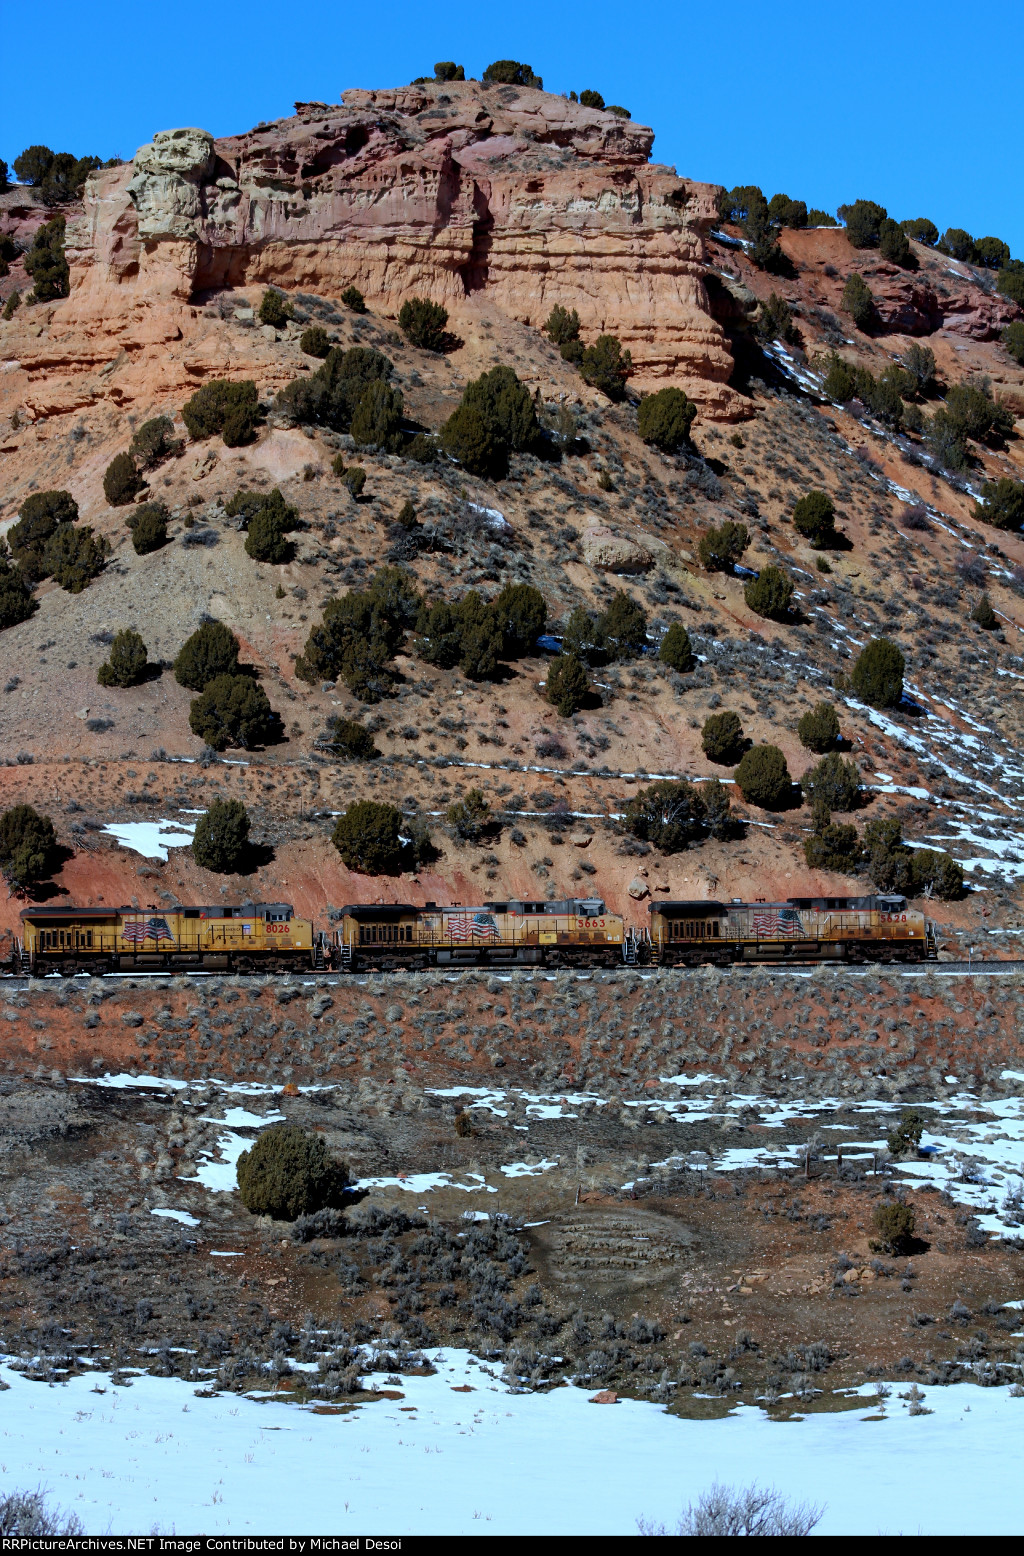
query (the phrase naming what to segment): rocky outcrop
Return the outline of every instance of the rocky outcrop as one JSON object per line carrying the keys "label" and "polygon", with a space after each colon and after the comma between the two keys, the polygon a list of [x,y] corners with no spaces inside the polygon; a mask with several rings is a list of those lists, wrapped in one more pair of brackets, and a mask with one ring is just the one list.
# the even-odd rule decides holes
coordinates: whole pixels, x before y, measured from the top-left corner
{"label": "rocky outcrop", "polygon": [[584,530],[582,538],[582,552],[584,561],[591,569],[616,573],[633,573],[647,571],[652,565],[653,559],[650,551],[638,541],[619,535],[598,521],[592,521]]}
{"label": "rocky outcrop", "polygon": [[218,288],[262,281],[336,296],[348,285],[357,285],[376,311],[394,315],[408,296],[428,295],[457,314],[479,294],[518,322],[539,328],[555,304],[578,310],[584,339],[614,332],[632,352],[638,389],[678,383],[712,416],[733,416],[741,402],[726,382],[733,366],[721,325],[712,317],[705,285],[704,233],[715,218],[715,187],[681,179],[672,168],[651,164],[652,130],[543,92],[469,82],[345,94],[343,106],[299,104],[296,116],[220,141],[195,128],[161,132],[126,165],[96,174],[87,185],[84,215],[68,229],[73,292],[66,323],[111,321],[128,346],[173,338],[174,312]]}

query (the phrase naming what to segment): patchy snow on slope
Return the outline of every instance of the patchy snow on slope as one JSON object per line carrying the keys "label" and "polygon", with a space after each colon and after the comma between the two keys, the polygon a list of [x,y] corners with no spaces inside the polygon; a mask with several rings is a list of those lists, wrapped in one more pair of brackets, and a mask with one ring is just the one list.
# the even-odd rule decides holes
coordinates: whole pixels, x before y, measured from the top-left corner
{"label": "patchy snow on slope", "polygon": [[186,823],[162,819],[158,821],[146,821],[122,823],[108,823],[102,828],[103,832],[114,837],[125,847],[145,857],[167,862],[169,847],[191,847],[195,831],[195,823]]}
{"label": "patchy snow on slope", "polygon": [[[125,1388],[98,1371],[50,1388],[5,1367],[0,1446],[5,1486],[42,1489],[56,1504],[78,1515],[88,1534],[265,1535],[393,1535],[631,1536],[640,1517],[672,1526],[684,1506],[717,1480],[733,1485],[770,1484],[792,1501],[813,1502],[825,1509],[817,1534],[867,1536],[901,1531],[940,1537],[1010,1535],[1019,1530],[1019,1449],[1024,1403],[1004,1389],[965,1384],[926,1390],[926,1413],[912,1418],[897,1382],[880,1408],[875,1384],[836,1398],[840,1408],[773,1422],[757,1405],[740,1405],[719,1420],[701,1421],[670,1416],[660,1404],[622,1399],[616,1406],[593,1405],[593,1391],[563,1385],[547,1393],[511,1392],[493,1367],[464,1352],[429,1352],[437,1371],[429,1377],[403,1377],[398,1398],[380,1398],[335,1412],[231,1394],[199,1399],[189,1382],[139,1375]],[[384,1386],[383,1373],[366,1383]]]}

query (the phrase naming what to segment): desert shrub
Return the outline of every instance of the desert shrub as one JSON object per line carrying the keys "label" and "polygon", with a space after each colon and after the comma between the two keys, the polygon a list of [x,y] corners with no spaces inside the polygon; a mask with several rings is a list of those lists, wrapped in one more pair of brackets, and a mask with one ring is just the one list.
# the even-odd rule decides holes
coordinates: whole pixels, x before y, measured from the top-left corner
{"label": "desert shrub", "polygon": [[416,652],[420,658],[441,668],[454,668],[457,664],[469,678],[484,679],[495,674],[504,646],[503,631],[497,615],[476,591],[470,591],[457,602],[441,601],[431,605],[423,604],[418,615]]}
{"label": "desert shrub", "polygon": [[0,555],[0,630],[19,624],[29,618],[38,608],[38,603],[33,596],[30,583],[21,570],[15,566],[4,556]]}
{"label": "desert shrub", "polygon": [[145,555],[157,550],[167,543],[168,535],[168,511],[162,502],[151,502],[143,505],[134,511],[127,522],[135,552],[139,555]]}
{"label": "desert shrub", "polygon": [[[494,441],[504,449],[506,460],[508,451],[525,452],[534,449],[541,440],[532,395],[510,366],[499,365],[467,384],[459,407],[478,413]],[[442,444],[446,443],[445,428],[441,429]]]}
{"label": "desert shrub", "polygon": [[143,469],[153,468],[169,456],[180,451],[183,443],[173,436],[173,423],[170,417],[162,415],[149,419],[135,430],[129,446],[129,453]]}
{"label": "desert shrub", "polygon": [[238,639],[223,623],[212,621],[204,623],[185,641],[174,662],[173,673],[179,685],[201,693],[217,677],[237,675],[239,647]]}
{"label": "desert shrub", "polygon": [[265,508],[259,511],[250,522],[244,546],[247,555],[260,562],[276,565],[288,561],[294,549],[286,537],[281,518],[269,509]]}
{"label": "desert shrub", "polygon": [[900,225],[909,238],[928,246],[933,246],[937,243],[939,236],[939,230],[930,219],[920,217],[915,219],[906,219],[901,221]]}
{"label": "desert shrub", "polygon": [[567,619],[562,631],[562,654],[573,654],[583,662],[592,664],[603,663],[605,658],[597,618],[581,606],[575,608]]}
{"label": "desert shrub", "polygon": [[464,67],[452,61],[443,61],[434,64],[434,78],[436,82],[465,81]]}
{"label": "desert shrub", "polygon": [[141,636],[132,629],[122,629],[115,634],[110,650],[108,661],[99,667],[97,678],[99,685],[125,688],[139,684],[145,678],[148,668],[148,650]]}
{"label": "desert shrub", "polygon": [[767,207],[767,202],[759,186],[736,186],[719,197],[719,211],[721,220],[729,224],[743,224],[753,209],[757,209],[761,206]]}
{"label": "desert shrub", "polygon": [[32,187],[40,187],[53,161],[54,153],[49,147],[41,144],[35,144],[30,146],[13,159],[13,167],[19,181]]}
{"label": "desert shrub", "polygon": [[897,1201],[890,1201],[877,1206],[873,1212],[872,1221],[876,1236],[869,1244],[873,1251],[897,1255],[911,1251],[915,1235],[915,1214],[912,1207]]}
{"label": "desert shrub", "polygon": [[256,386],[253,380],[232,381],[224,379],[215,379],[202,386],[182,407],[182,416],[190,437],[197,442],[219,433],[226,446],[239,446],[250,440],[254,432],[259,410]]}
{"label": "desert shrub", "polygon": [[250,820],[244,805],[240,801],[212,799],[207,810],[197,821],[192,846],[192,855],[198,865],[216,873],[237,873],[247,857],[250,826]]}
{"label": "desert shrub", "polygon": [[355,719],[339,718],[332,725],[330,731],[330,745],[333,753],[353,760],[371,760],[379,757],[381,753],[374,740],[372,733]]}
{"label": "desert shrub", "polygon": [[838,752],[829,752],[803,778],[803,787],[816,805],[820,803],[831,811],[851,811],[857,807],[861,794],[860,776],[856,765],[850,761],[845,761]]}
{"label": "desert shrub", "polygon": [[850,824],[836,824],[823,821],[822,826],[804,841],[804,856],[809,867],[851,874],[856,873],[863,857],[863,847],[855,826]]}
{"label": "desert shrub", "polygon": [[584,663],[574,653],[563,653],[552,660],[548,667],[545,690],[545,697],[562,717],[570,717],[586,704],[591,694],[590,679]]}
{"label": "desert shrub", "polygon": [[446,453],[471,474],[486,478],[499,479],[507,473],[508,461],[507,445],[495,436],[479,409],[462,403],[443,425],[440,431],[440,442]]}
{"label": "desert shrub", "polygon": [[770,564],[761,570],[757,577],[745,585],[744,598],[749,608],[762,617],[781,622],[788,619],[795,586],[786,571]]}
{"label": "desert shrub", "polygon": [[1004,330],[1001,338],[1004,348],[1013,360],[1020,365],[1024,365],[1024,322],[1018,321],[1013,322]]}
{"label": "desert shrub", "polygon": [[999,271],[1009,265],[1011,258],[1010,247],[1003,241],[992,235],[975,240],[972,251],[971,260],[974,265]]}
{"label": "desert shrub", "polygon": [[779,810],[790,803],[793,797],[794,787],[784,754],[778,747],[768,744],[753,746],[744,753],[735,771],[735,780],[745,801],[768,810]]}
{"label": "desert shrub", "polygon": [[463,841],[476,842],[489,830],[493,827],[494,821],[488,802],[480,789],[472,787],[463,798],[452,803],[447,809],[446,818],[458,838]]}
{"label": "desert shrub", "polygon": [[57,527],[46,544],[42,560],[45,575],[52,577],[65,591],[76,594],[82,592],[91,580],[103,570],[110,547],[105,538],[97,537],[90,526],[77,527],[72,524],[64,524]]}
{"label": "desert shrub", "polygon": [[631,355],[628,350],[623,351],[617,337],[602,334],[593,344],[585,349],[580,360],[580,373],[586,383],[604,393],[611,401],[623,400],[625,393],[625,382],[632,371]]}
{"label": "desert shrub", "polygon": [[579,102],[581,106],[588,107],[599,111],[605,109],[605,101],[601,93],[593,89],[586,89],[579,94]]}
{"label": "desert shrub", "polygon": [[984,630],[988,631],[997,629],[1000,624],[987,594],[983,594],[971,614],[971,620]]}
{"label": "desert shrub", "polygon": [[52,207],[81,198],[88,174],[102,165],[100,159],[94,156],[77,157],[71,153],[64,152],[55,154],[39,186],[45,204]]}
{"label": "desert shrub", "polygon": [[744,231],[750,245],[746,255],[756,267],[769,273],[783,273],[787,267],[787,262],[777,241],[779,224],[770,211],[768,203],[760,191],[756,190],[749,195],[747,213],[743,223]]}
{"label": "desert shrub", "polygon": [[999,272],[996,283],[998,291],[1020,307],[1024,307],[1024,265],[1019,261],[1013,261],[1010,265]]}
{"label": "desert shrub", "polygon": [[971,234],[964,229],[950,227],[944,232],[938,246],[943,252],[960,261],[969,261],[973,255],[974,240]]}
{"label": "desert shrub", "polygon": [[21,305],[21,294],[16,288],[9,296],[0,315],[4,321],[8,321],[13,318],[14,314]]}
{"label": "desert shrub", "polygon": [[410,578],[398,568],[384,568],[375,575],[366,591],[353,591],[326,603],[320,623],[311,629],[302,654],[296,661],[296,675],[310,683],[341,679],[360,700],[373,704],[389,693],[394,676],[389,663],[404,642],[406,628],[415,622],[421,603]]}
{"label": "desert shrub", "polygon": [[741,758],[748,745],[743,733],[742,725],[739,715],[732,711],[728,710],[708,716],[702,728],[702,749],[709,760],[724,765],[735,765]]}
{"label": "desert shrub", "polygon": [[880,224],[878,248],[882,258],[903,268],[915,268],[917,264],[907,235],[901,226],[889,217]]}
{"label": "desert shrub", "polygon": [[434,352],[443,351],[447,343],[446,328],[449,316],[447,310],[441,305],[424,298],[412,298],[403,303],[398,316],[398,324],[410,343],[418,348]]}
{"label": "desert shrub", "polygon": [[914,391],[919,395],[927,395],[935,385],[936,365],[933,349],[913,341],[900,359],[900,364],[913,382]]}
{"label": "desert shrub", "polygon": [[46,547],[58,527],[74,524],[79,516],[78,504],[67,490],[49,490],[30,494],[19,508],[19,519],[8,532],[7,540],[14,558],[28,582],[36,582],[47,575],[43,560]]}
{"label": "desert shrub", "polygon": [[304,330],[300,338],[300,349],[305,354],[320,359],[326,358],[331,348],[330,338],[325,328],[319,325],[313,325]]}
{"label": "desert shrub", "polygon": [[826,545],[834,532],[835,510],[832,499],[824,492],[812,489],[796,502],[793,512],[793,523],[798,533],[815,545]]}
{"label": "desert shrub", "polygon": [[0,1495],[0,1537],[58,1537],[81,1536],[85,1534],[84,1527],[76,1515],[63,1513],[49,1505],[43,1493],[37,1490],[33,1492],[9,1491]]}
{"label": "desert shrub", "polygon": [[749,533],[745,524],[727,519],[719,526],[713,526],[703,533],[698,542],[698,554],[702,565],[709,572],[731,572],[749,545]]}
{"label": "desert shrub", "polygon": [[499,83],[531,88],[542,89],[543,85],[542,78],[534,73],[530,64],[509,59],[494,61],[485,70],[482,78],[485,83]]}
{"label": "desert shrub", "polygon": [[934,896],[944,900],[954,900],[963,894],[963,868],[945,852],[925,849],[911,849],[903,839],[900,821],[890,818],[869,822],[865,828],[864,843],[868,858],[868,872],[875,885],[882,891],[900,893],[910,896]]}
{"label": "desert shrub", "polygon": [[[352,466],[335,468],[335,473],[341,476],[352,498],[358,502],[362,495],[367,479],[367,472],[363,466],[354,465]],[[337,460],[333,463],[337,466]]]}
{"label": "desert shrub", "polygon": [[580,320],[576,309],[569,311],[556,303],[542,328],[552,342],[560,348],[580,341]]}
{"label": "desert shrub", "polygon": [[343,1164],[332,1159],[322,1136],[289,1124],[275,1124],[262,1131],[251,1148],[239,1155],[237,1173],[240,1199],[250,1213],[291,1221],[329,1207],[340,1208],[345,1202],[350,1180],[348,1170]]}
{"label": "desert shrub", "polygon": [[800,741],[807,749],[820,754],[832,750],[840,733],[840,722],[835,707],[831,704],[823,701],[818,703],[801,717],[797,730]]}
{"label": "desert shrub", "polygon": [[48,816],[42,815],[28,804],[17,804],[0,815],[0,871],[13,890],[24,891],[49,878],[60,863],[60,852],[52,822]]}
{"label": "desert shrub", "polygon": [[401,431],[404,415],[404,399],[400,390],[380,379],[366,387],[357,404],[350,426],[351,435],[357,446],[374,447],[393,453],[400,451],[404,440]]}
{"label": "desert shrub", "polygon": [[514,658],[528,653],[544,629],[547,616],[546,602],[540,590],[530,584],[506,584],[493,602],[493,610],[502,633],[505,658]]}
{"label": "desert shrub", "polygon": [[351,311],[358,314],[365,314],[367,310],[364,297],[361,291],[352,284],[341,292],[340,299],[343,305]]}
{"label": "desert shrub", "polygon": [[835,402],[844,403],[854,398],[858,389],[857,373],[853,367],[833,352],[829,360],[829,366],[822,387],[823,396]]}
{"label": "desert shrub", "polygon": [[601,646],[606,656],[613,661],[627,661],[639,656],[646,648],[647,614],[643,607],[620,588],[614,595],[606,608],[597,619],[597,630]]}
{"label": "desert shrub", "polygon": [[984,379],[976,382],[961,382],[948,391],[944,407],[945,412],[955,430],[962,439],[973,439],[977,441],[999,441],[1013,431],[1013,415],[1007,406],[993,400],[990,387]]}
{"label": "desert shrub", "polygon": [[[670,780],[657,782],[647,786],[630,799],[626,807],[623,826],[634,836],[653,845],[665,853],[679,852],[709,831],[709,815],[705,792],[708,786]],[[718,793],[714,809],[717,829],[723,831],[727,821],[728,799],[725,799],[726,812],[718,813]]]}
{"label": "desert shrub", "polygon": [[264,291],[259,306],[257,315],[261,323],[276,328],[283,328],[292,316],[292,306],[290,301],[280,290],[269,288]]}
{"label": "desert shrub", "polygon": [[135,462],[130,453],[124,452],[115,456],[106,469],[103,480],[104,495],[111,506],[122,506],[130,504],[146,484],[138,472]]}
{"label": "desert shrub", "polygon": [[897,1158],[917,1153],[923,1136],[925,1120],[921,1114],[912,1108],[903,1111],[900,1121],[887,1136],[887,1149],[892,1156]]}
{"label": "desert shrub", "polygon": [[966,441],[961,431],[941,406],[927,423],[925,431],[926,442],[939,465],[944,469],[963,473],[970,468],[971,458]]}
{"label": "desert shrub", "polygon": [[865,331],[869,328],[875,317],[874,299],[866,282],[859,273],[852,272],[845,283],[840,305],[842,310],[850,316],[858,329]]}
{"label": "desert shrub", "polygon": [[189,724],[192,732],[214,749],[220,751],[231,746],[249,750],[266,744],[277,731],[277,720],[263,688],[250,675],[224,674],[212,679],[190,706]]}
{"label": "desert shrub", "polygon": [[780,339],[793,343],[799,342],[799,333],[791,310],[786,300],[773,291],[767,300],[761,302],[756,321],[756,330],[761,339],[770,341]]}
{"label": "desert shrub", "polygon": [[887,220],[887,210],[873,201],[859,199],[851,204],[838,207],[838,216],[845,224],[847,235],[851,244],[858,249],[878,247],[882,224]]}
{"label": "desert shrub", "polygon": [[737,1491],[716,1482],[693,1503],[687,1505],[674,1530],[639,1519],[638,1530],[641,1535],[664,1536],[671,1532],[681,1536],[723,1537],[728,1536],[807,1536],[820,1521],[824,1510],[810,1504],[792,1504],[772,1488],[761,1488],[755,1484]]}
{"label": "desert shrub", "polygon": [[983,501],[975,504],[974,517],[1004,531],[1019,530],[1024,523],[1024,483],[1002,476],[994,482],[985,482],[981,489]]}
{"label": "desert shrub", "polygon": [[897,708],[902,700],[905,660],[898,647],[890,640],[884,637],[870,640],[859,655],[851,675],[852,689],[862,701],[875,708]]}
{"label": "desert shrub", "polygon": [[807,223],[809,227],[836,227],[840,224],[833,215],[819,208],[811,208],[808,212]]}
{"label": "desert shrub", "polygon": [[401,839],[404,826],[402,813],[393,806],[372,801],[358,801],[353,803],[337,821],[332,834],[332,842],[346,866],[354,872],[372,875],[400,873],[406,860],[406,846]]}
{"label": "desert shrub", "polygon": [[674,453],[688,441],[693,420],[697,413],[697,406],[677,387],[667,387],[644,397],[638,411],[638,432],[644,442],[652,444],[665,453]]}
{"label": "desert shrub", "polygon": [[25,268],[34,281],[33,290],[28,299],[29,303],[43,303],[68,297],[70,289],[70,272],[65,256],[65,217],[59,214],[38,228],[24,260]]}
{"label": "desert shrub", "polygon": [[808,217],[807,207],[804,201],[791,198],[783,193],[776,193],[768,203],[768,211],[771,219],[781,227],[795,229],[801,229],[807,225]]}
{"label": "desert shrub", "polygon": [[696,661],[689,635],[686,629],[681,623],[675,622],[670,625],[663,638],[659,650],[659,659],[678,673],[686,673],[694,668]]}

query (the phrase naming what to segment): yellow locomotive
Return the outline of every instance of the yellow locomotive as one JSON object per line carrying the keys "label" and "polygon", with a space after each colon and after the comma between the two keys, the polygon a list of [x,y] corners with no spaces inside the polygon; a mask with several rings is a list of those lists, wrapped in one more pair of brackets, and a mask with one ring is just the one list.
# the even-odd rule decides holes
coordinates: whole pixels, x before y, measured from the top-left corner
{"label": "yellow locomotive", "polygon": [[324,938],[308,920],[296,918],[291,904],[261,904],[182,907],[166,910],[107,907],[83,908],[47,906],[30,907],[21,913],[22,941],[15,949],[14,971],[35,974],[151,970],[287,971],[327,967]]}
{"label": "yellow locomotive", "polygon": [[938,959],[935,924],[922,913],[909,908],[905,896],[878,894],[869,896],[834,898],[791,898],[781,902],[664,901],[650,904],[650,927],[644,959],[655,965],[775,961],[813,962],[830,960],[892,962]]}
{"label": "yellow locomotive", "polygon": [[342,909],[341,929],[336,932],[332,961],[344,971],[377,968],[477,965],[529,965],[596,966],[621,964],[632,942],[619,915],[608,913],[604,901],[594,898],[542,902],[517,900],[441,907],[429,902],[421,909],[408,904],[350,905]]}

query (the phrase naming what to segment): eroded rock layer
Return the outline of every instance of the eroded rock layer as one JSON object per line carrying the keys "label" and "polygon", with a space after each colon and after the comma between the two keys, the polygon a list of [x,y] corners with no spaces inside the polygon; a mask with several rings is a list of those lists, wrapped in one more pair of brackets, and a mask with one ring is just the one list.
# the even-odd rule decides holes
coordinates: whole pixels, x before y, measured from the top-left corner
{"label": "eroded rock layer", "polygon": [[300,104],[296,116],[218,142],[198,128],[160,132],[130,163],[97,175],[87,185],[84,215],[68,228],[73,292],[61,329],[119,337],[128,349],[177,338],[196,295],[226,285],[266,282],[332,295],[355,284],[377,312],[395,315],[406,298],[423,294],[447,305],[457,323],[460,309],[480,293],[510,318],[539,328],[556,303],[579,312],[584,340],[613,332],[633,354],[636,388],[653,389],[671,381],[685,388],[711,417],[735,415],[738,399],[725,383],[733,365],[721,326],[711,315],[704,279],[704,234],[715,218],[715,187],[681,179],[672,168],[649,163],[652,130],[543,92],[470,83],[345,93],[344,105]]}

